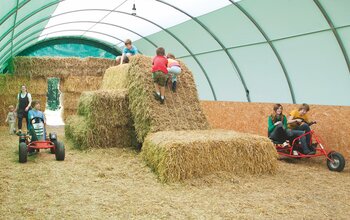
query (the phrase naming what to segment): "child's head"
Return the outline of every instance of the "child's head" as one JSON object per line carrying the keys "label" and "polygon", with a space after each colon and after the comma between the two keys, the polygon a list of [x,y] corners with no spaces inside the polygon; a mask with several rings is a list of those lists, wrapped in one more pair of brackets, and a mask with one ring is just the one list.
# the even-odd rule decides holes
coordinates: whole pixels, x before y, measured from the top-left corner
{"label": "child's head", "polygon": [[126,39],[124,42],[126,48],[127,47],[129,49],[133,48],[132,47],[132,41],[130,39]]}
{"label": "child's head", "polygon": [[35,100],[33,101],[32,102],[32,108],[37,109],[35,110],[40,110],[40,101]]}
{"label": "child's head", "polygon": [[168,60],[170,58],[171,59],[175,59],[175,56],[173,54],[169,53],[167,55]]}
{"label": "child's head", "polygon": [[298,110],[300,115],[302,116],[306,114],[310,109],[309,105],[305,103],[303,103],[299,108]]}
{"label": "child's head", "polygon": [[165,56],[165,49],[162,47],[160,47],[156,49],[156,55],[159,56]]}
{"label": "child's head", "polygon": [[281,104],[278,103],[274,105],[273,109],[275,114],[278,115],[282,114],[283,108]]}
{"label": "child's head", "polygon": [[8,109],[9,109],[10,112],[13,112],[14,110],[14,106],[13,105],[9,105]]}

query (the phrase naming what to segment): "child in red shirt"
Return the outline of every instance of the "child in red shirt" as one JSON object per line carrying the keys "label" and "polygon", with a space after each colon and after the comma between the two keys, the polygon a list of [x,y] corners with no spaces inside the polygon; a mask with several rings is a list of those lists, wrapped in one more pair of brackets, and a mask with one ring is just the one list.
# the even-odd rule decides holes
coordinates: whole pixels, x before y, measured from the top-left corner
{"label": "child in red shirt", "polygon": [[154,82],[155,90],[157,92],[154,93],[155,99],[160,101],[161,104],[164,104],[165,96],[165,85],[167,77],[168,72],[167,67],[168,61],[166,57],[165,56],[165,52],[164,48],[160,47],[156,49],[156,55],[153,59],[152,66],[152,77]]}

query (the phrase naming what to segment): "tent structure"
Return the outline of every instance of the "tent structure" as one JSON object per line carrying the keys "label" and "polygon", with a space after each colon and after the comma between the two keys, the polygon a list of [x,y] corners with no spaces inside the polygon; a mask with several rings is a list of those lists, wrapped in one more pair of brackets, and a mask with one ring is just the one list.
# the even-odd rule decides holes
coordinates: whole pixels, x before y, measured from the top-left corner
{"label": "tent structure", "polygon": [[[0,70],[5,69],[7,62],[16,55],[31,54],[40,55],[40,51],[46,51],[44,55],[59,55],[53,46],[65,43],[88,45],[103,51],[109,53],[108,57],[112,58],[120,53],[124,40],[130,38],[142,54],[153,56],[156,48],[161,46],[173,53],[193,70],[201,99],[208,100],[255,102],[307,103],[329,105],[350,105],[350,64],[349,60],[350,46],[350,17],[347,13],[350,9],[350,1],[346,0],[223,0],[208,1],[198,0],[78,0],[1,0],[0,15]],[[100,51],[89,55],[102,56]],[[48,47],[53,47],[49,50],[43,50]]]}

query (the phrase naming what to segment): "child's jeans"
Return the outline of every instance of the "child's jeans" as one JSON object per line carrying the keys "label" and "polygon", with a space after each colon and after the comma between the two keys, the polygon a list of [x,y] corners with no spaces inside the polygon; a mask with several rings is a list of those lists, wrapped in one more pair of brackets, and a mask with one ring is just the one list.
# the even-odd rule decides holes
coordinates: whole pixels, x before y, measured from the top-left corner
{"label": "child's jeans", "polygon": [[9,134],[14,134],[15,132],[15,122],[9,122]]}
{"label": "child's jeans", "polygon": [[178,66],[173,66],[170,68],[166,68],[168,69],[168,73],[172,74],[172,82],[177,81],[177,77],[181,72],[181,68]]}

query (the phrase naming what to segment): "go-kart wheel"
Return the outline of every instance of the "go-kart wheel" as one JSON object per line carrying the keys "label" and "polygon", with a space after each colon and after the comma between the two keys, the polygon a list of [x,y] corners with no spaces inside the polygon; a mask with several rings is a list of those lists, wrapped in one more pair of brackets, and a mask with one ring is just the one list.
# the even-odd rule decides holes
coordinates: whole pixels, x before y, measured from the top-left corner
{"label": "go-kart wheel", "polygon": [[63,161],[65,158],[65,150],[64,146],[62,142],[57,141],[56,143],[55,141],[55,149],[56,147],[55,152],[56,160],[59,161]]}
{"label": "go-kart wheel", "polygon": [[328,157],[332,159],[334,161],[332,162],[331,160],[327,159],[327,165],[329,169],[329,170],[334,171],[340,172],[344,169],[345,165],[345,160],[343,156],[340,153],[336,152],[333,151],[328,154]]}
{"label": "go-kart wheel", "polygon": [[19,145],[19,162],[22,163],[26,163],[27,161],[27,157],[28,151],[26,143],[22,142]]}

